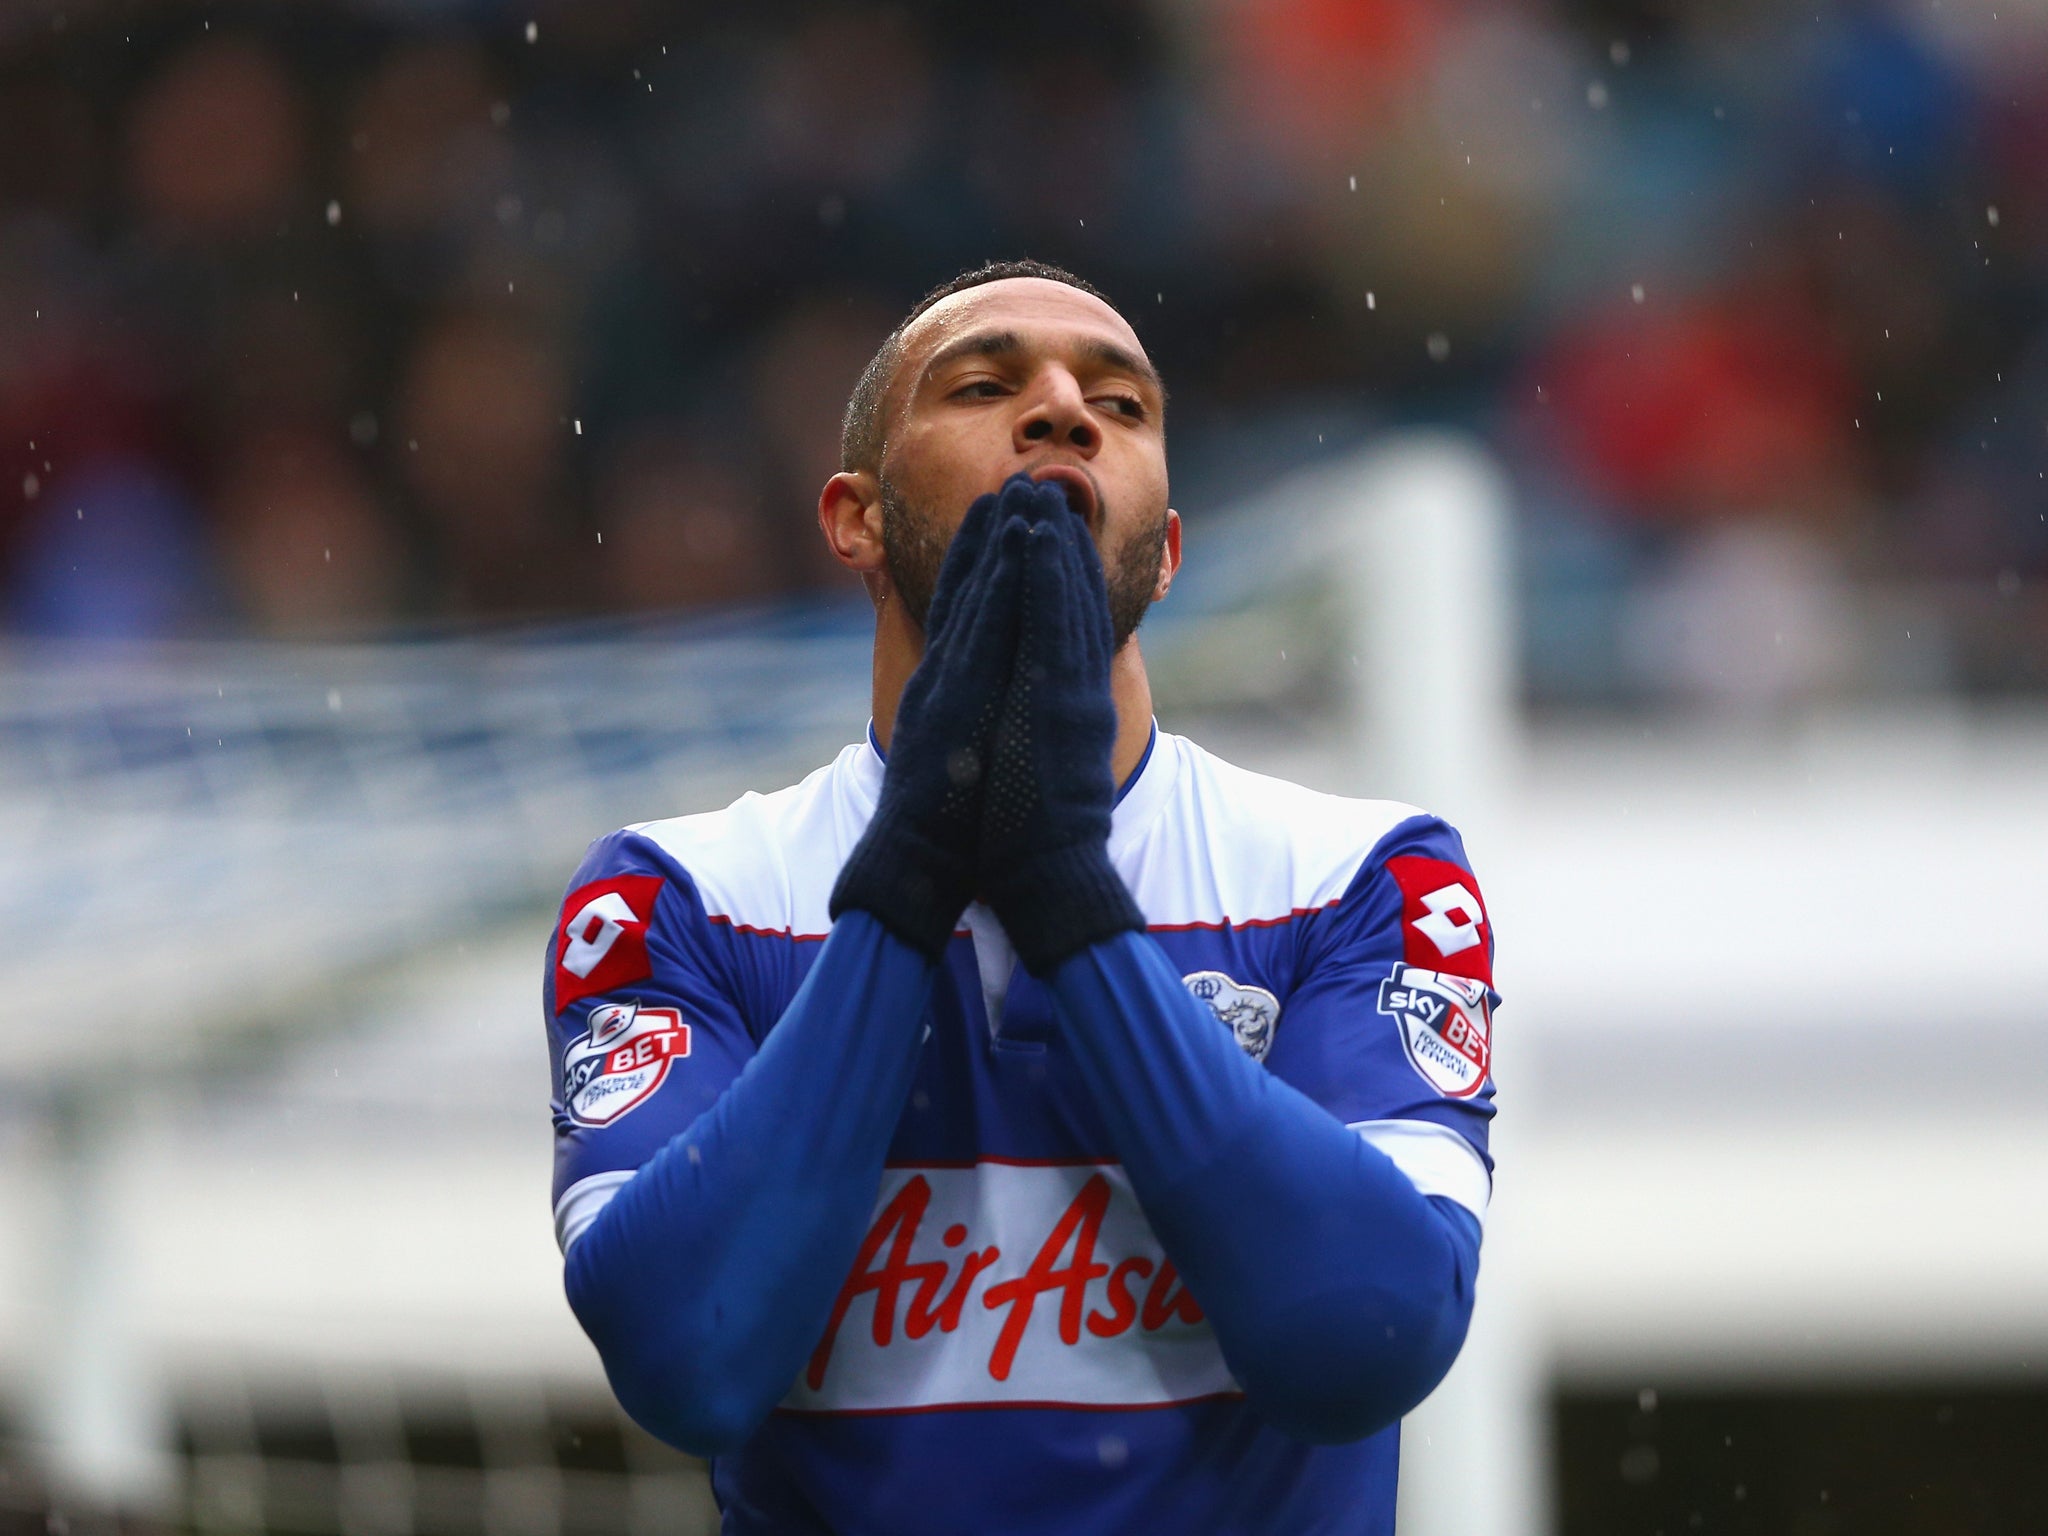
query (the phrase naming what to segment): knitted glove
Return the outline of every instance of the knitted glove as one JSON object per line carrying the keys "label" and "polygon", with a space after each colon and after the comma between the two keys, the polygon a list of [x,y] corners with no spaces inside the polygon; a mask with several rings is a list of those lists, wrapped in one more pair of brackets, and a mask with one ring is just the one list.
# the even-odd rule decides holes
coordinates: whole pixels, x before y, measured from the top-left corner
{"label": "knitted glove", "polygon": [[1023,558],[1023,594],[1014,661],[997,725],[982,817],[979,891],[995,910],[1027,970],[1043,978],[1075,951],[1117,933],[1144,928],[1144,918],[1107,855],[1115,788],[1110,761],[1118,725],[1110,690],[1112,629],[1104,576],[1091,534],[1056,486],[1038,486]]}
{"label": "knitted glove", "polygon": [[838,877],[828,907],[835,920],[847,908],[865,909],[896,936],[936,959],[943,953],[960,914],[972,896],[984,783],[992,736],[1014,648],[1027,526],[990,494],[975,500],[947,551],[928,612],[925,650],[901,697],[876,812]]}

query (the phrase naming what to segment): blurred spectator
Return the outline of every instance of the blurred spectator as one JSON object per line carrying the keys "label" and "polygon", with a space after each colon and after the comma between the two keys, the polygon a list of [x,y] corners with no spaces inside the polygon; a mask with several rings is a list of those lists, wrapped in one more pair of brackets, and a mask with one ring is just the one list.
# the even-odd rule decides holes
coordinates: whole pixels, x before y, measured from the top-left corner
{"label": "blurred spectator", "polygon": [[826,481],[839,467],[839,442],[846,401],[863,368],[898,317],[881,304],[857,294],[827,294],[796,306],[767,331],[752,360],[749,407],[769,461],[769,480],[780,543],[795,554],[791,573],[818,582],[839,580],[844,573],[831,558],[815,525],[817,499]]}
{"label": "blurred spectator", "polygon": [[1827,696],[1855,679],[1861,646],[1845,572],[1834,551],[1807,531],[1762,518],[1712,526],[1678,546],[1673,561],[1634,593],[1622,618],[1632,680],[1655,694],[1744,714],[1766,712]]}
{"label": "blurred spectator", "polygon": [[330,439],[313,433],[272,432],[244,442],[216,497],[216,513],[226,565],[240,610],[263,631],[280,636],[317,637],[361,633],[390,620],[400,607],[402,577],[409,564],[358,462]]}
{"label": "blurred spectator", "polygon": [[1610,502],[1657,519],[1715,519],[1731,513],[1822,512],[1839,496],[1848,464],[1855,406],[1849,381],[1824,332],[1796,300],[1760,285],[1719,294],[1618,306],[1603,314],[1584,316],[1531,370],[1542,397],[1540,408],[1557,445]]}
{"label": "blurred spectator", "polygon": [[458,42],[437,41],[398,47],[384,58],[353,95],[348,116],[341,207],[345,218],[356,221],[374,246],[388,280],[408,295],[427,295],[460,259],[467,233],[493,219],[509,197],[511,148],[502,128],[509,116],[478,48]]}
{"label": "blurred spectator", "polygon": [[0,29],[0,583],[14,628],[63,633],[334,632],[423,615],[479,620],[757,600],[833,579],[811,517],[849,382],[906,303],[963,264],[1018,251],[1071,262],[1122,300],[1174,386],[1178,499],[1197,506],[1388,420],[1449,420],[1494,437],[1528,496],[1529,675],[1562,698],[1669,694],[1751,704],[1864,683],[1891,665],[1871,613],[1943,611],[1964,684],[2028,687],[2047,617],[2048,440],[2039,434],[2048,339],[2048,196],[2036,171],[2048,133],[2048,18],[2022,9],[1785,8],[1412,0],[1048,0],[1024,10],[797,0],[736,12],[625,0],[537,0],[529,11],[338,0],[316,7],[69,7],[64,27]]}
{"label": "blurred spectator", "polygon": [[571,432],[566,383],[556,351],[516,321],[475,311],[440,315],[425,328],[403,374],[387,448],[398,461],[442,558],[448,611],[472,617],[526,615],[577,609],[588,601],[586,575],[589,557],[572,538],[564,506],[565,446]]}
{"label": "blurred spectator", "polygon": [[302,113],[295,84],[275,54],[252,42],[221,36],[206,39],[175,58],[144,88],[131,113],[128,130],[131,189],[144,220],[167,239],[257,238],[269,234],[303,192],[304,153]]}
{"label": "blurred spectator", "polygon": [[786,589],[779,546],[768,535],[759,491],[737,464],[701,450],[673,432],[649,430],[625,446],[608,475],[598,515],[603,541],[598,554],[600,604],[605,612],[679,610],[760,602]]}
{"label": "blurred spectator", "polygon": [[23,492],[35,504],[18,543],[8,588],[8,610],[15,627],[23,633],[52,638],[106,640],[147,640],[177,637],[205,630],[217,608],[193,505],[174,484],[145,462],[115,459],[97,461],[76,473],[60,475],[44,488],[30,477]]}

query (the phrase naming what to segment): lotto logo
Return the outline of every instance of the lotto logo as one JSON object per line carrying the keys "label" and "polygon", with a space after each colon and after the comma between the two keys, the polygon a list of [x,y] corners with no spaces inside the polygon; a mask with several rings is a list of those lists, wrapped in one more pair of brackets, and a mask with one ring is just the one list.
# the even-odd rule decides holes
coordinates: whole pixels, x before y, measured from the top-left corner
{"label": "lotto logo", "polygon": [[1398,856],[1387,860],[1387,870],[1401,891],[1404,958],[1409,965],[1462,976],[1491,987],[1491,933],[1489,919],[1471,873],[1450,862],[1418,856]]}
{"label": "lotto logo", "polygon": [[651,972],[645,936],[663,880],[661,876],[625,875],[586,885],[571,893],[564,904],[556,945],[555,1006],[558,1012],[581,999],[647,979]]}

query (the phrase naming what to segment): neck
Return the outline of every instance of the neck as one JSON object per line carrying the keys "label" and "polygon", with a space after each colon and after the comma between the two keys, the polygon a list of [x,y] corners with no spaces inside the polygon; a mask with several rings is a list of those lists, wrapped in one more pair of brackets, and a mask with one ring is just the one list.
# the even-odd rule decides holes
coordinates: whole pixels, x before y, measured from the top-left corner
{"label": "neck", "polygon": [[[922,636],[892,597],[878,611],[872,673],[872,715],[876,737],[885,753],[891,746],[896,713],[904,687],[922,655]],[[1112,659],[1111,692],[1117,716],[1117,731],[1112,753],[1113,783],[1123,785],[1142,759],[1150,738],[1153,714],[1152,694],[1140,647],[1134,635]]]}

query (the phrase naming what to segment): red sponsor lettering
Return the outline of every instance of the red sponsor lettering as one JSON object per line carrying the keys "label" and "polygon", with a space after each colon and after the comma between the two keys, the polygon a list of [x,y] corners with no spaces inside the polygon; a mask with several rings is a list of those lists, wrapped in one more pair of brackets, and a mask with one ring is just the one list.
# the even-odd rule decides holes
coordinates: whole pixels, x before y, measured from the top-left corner
{"label": "red sponsor lettering", "polygon": [[1203,1322],[1205,1315],[1185,1285],[1174,1286],[1179,1277],[1174,1265],[1168,1259],[1162,1265],[1147,1293],[1141,1314],[1141,1326],[1148,1331],[1156,1331],[1175,1318],[1190,1325]]}
{"label": "red sponsor lettering", "polygon": [[[1039,1295],[1055,1290],[1063,1292],[1058,1331],[1063,1344],[1079,1343],[1088,1282],[1109,1273],[1111,1266],[1097,1262],[1093,1255],[1110,1196],[1108,1180],[1099,1173],[1090,1178],[1058,1221],[1024,1274],[991,1287],[983,1298],[988,1309],[1010,1308],[991,1356],[988,1373],[996,1380],[1007,1379]],[[1072,1260],[1062,1268],[1057,1261],[1072,1246]]]}
{"label": "red sponsor lettering", "polygon": [[1129,1281],[1134,1276],[1141,1280],[1151,1274],[1154,1267],[1149,1259],[1133,1256],[1120,1261],[1111,1272],[1108,1283],[1109,1312],[1098,1311],[1090,1314],[1086,1322],[1090,1332],[1099,1337],[1113,1337],[1129,1329],[1137,1317],[1138,1307],[1130,1292]]}
{"label": "red sponsor lettering", "polygon": [[1475,1028],[1471,1019],[1462,1009],[1452,1008],[1440,1032],[1441,1038],[1484,1073],[1488,1062],[1487,1042],[1483,1034]]}
{"label": "red sponsor lettering", "polygon": [[[906,1282],[942,1284],[949,1265],[943,1260],[912,1264],[908,1258],[932,1195],[929,1182],[921,1175],[911,1178],[878,1215],[857,1254],[851,1275],[841,1289],[824,1333],[809,1362],[805,1380],[814,1391],[822,1386],[839,1330],[852,1303],[863,1294],[874,1295],[873,1336],[876,1345],[886,1347],[892,1339],[898,1296]],[[889,1246],[889,1257],[879,1269],[871,1267],[885,1244]]]}
{"label": "red sponsor lettering", "polygon": [[[987,1285],[980,1295],[980,1307],[1003,1315],[985,1367],[989,1379],[1005,1382],[1011,1376],[1040,1299],[1058,1295],[1057,1336],[1062,1345],[1077,1346],[1088,1336],[1109,1340],[1137,1328],[1153,1333],[1174,1323],[1196,1326],[1206,1318],[1169,1261],[1139,1254],[1112,1259],[1097,1253],[1114,1192],[1108,1177],[1093,1173],[1057,1218],[1022,1272]],[[921,1173],[911,1176],[881,1207],[864,1238],[806,1368],[804,1381],[811,1391],[822,1390],[853,1305],[870,1296],[874,1311],[867,1333],[876,1347],[890,1348],[899,1334],[912,1341],[960,1331],[977,1287],[1001,1261],[1003,1249],[994,1244],[976,1246],[965,1223],[953,1222],[940,1236],[940,1256],[913,1260],[934,1197],[931,1182]]]}
{"label": "red sponsor lettering", "polygon": [[677,1024],[639,1037],[615,1049],[607,1055],[604,1068],[605,1073],[623,1073],[677,1057],[687,1057],[691,1054],[690,1031],[687,1025]]}
{"label": "red sponsor lettering", "polygon": [[[935,1328],[949,1334],[959,1327],[967,1299],[974,1281],[1001,1256],[998,1247],[990,1247],[965,1254],[960,1271],[943,1301],[934,1310],[931,1304],[943,1280],[944,1266],[940,1278],[920,1282],[919,1290],[911,1301],[905,1323],[905,1334],[912,1339],[923,1338]],[[957,1222],[942,1235],[942,1244],[956,1249],[965,1241],[967,1229]]]}

